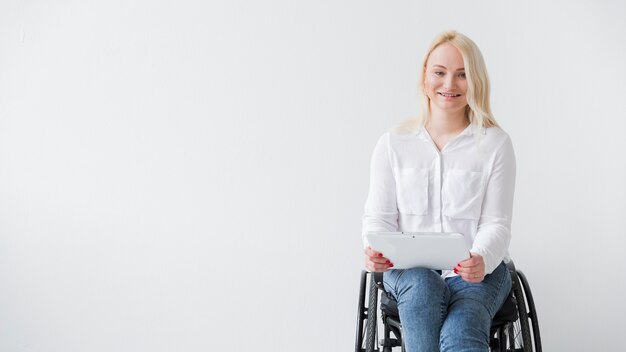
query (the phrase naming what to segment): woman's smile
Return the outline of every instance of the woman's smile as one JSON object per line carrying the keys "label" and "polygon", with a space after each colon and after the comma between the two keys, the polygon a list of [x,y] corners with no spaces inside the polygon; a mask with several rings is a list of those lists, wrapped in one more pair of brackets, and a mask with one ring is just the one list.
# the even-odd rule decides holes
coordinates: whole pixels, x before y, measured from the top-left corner
{"label": "woman's smile", "polygon": [[446,100],[452,100],[456,98],[461,97],[461,94],[457,93],[451,93],[437,92],[437,94],[441,96]]}

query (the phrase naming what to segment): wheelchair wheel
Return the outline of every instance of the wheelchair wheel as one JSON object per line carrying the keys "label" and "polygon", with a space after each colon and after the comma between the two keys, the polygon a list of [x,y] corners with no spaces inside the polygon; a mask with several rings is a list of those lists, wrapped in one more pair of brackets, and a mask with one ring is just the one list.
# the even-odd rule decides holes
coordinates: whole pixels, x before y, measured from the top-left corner
{"label": "wheelchair wheel", "polygon": [[530,326],[532,331],[532,338],[534,342],[535,351],[540,352],[542,351],[540,332],[539,327],[537,315],[533,297],[525,275],[523,272],[518,270],[517,272],[522,288],[525,300],[525,304],[528,310],[526,315]]}
{"label": "wheelchair wheel", "polygon": [[517,320],[508,324],[503,330],[504,334],[502,337],[506,342],[506,347],[503,351],[512,352],[533,352],[531,351],[541,352],[541,344],[538,325],[536,318],[536,312],[531,292],[525,277],[521,271],[516,271],[517,273],[513,279],[513,284],[512,291],[516,300],[518,316]]}
{"label": "wheelchair wheel", "polygon": [[[378,352],[376,339],[377,335],[377,318],[378,298],[379,292],[372,274],[362,270],[359,297],[359,302],[357,318],[357,326],[355,352]],[[366,307],[365,303],[366,290],[368,294],[368,303]]]}
{"label": "wheelchair wheel", "polygon": [[377,333],[377,318],[378,295],[378,289],[375,281],[372,274],[370,275],[369,296],[369,303],[367,309],[366,337],[365,342],[366,352],[373,352],[377,351],[376,345],[377,343],[376,339]]}

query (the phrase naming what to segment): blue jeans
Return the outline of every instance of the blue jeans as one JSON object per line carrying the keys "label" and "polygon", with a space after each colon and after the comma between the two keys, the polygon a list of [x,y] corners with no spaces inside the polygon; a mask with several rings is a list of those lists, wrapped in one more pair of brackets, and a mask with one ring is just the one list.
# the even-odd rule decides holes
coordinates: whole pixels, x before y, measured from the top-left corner
{"label": "blue jeans", "polygon": [[511,288],[511,279],[506,265],[502,263],[480,283],[467,283],[459,276],[443,279],[436,271],[420,268],[401,270],[391,270],[384,273],[384,287],[397,300],[401,323],[404,343],[407,352],[424,351],[489,351],[490,326],[493,318],[506,299]]}

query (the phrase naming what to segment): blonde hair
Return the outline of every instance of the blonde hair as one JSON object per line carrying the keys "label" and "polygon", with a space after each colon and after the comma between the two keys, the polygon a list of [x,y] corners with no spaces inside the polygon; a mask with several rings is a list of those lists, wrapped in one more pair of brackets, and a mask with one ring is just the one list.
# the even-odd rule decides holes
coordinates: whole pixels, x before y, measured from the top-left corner
{"label": "blonde hair", "polygon": [[479,131],[483,128],[496,127],[500,127],[491,113],[490,102],[490,85],[485,63],[482,54],[476,44],[466,36],[455,31],[445,31],[437,36],[431,44],[425,55],[422,63],[420,80],[419,85],[420,103],[420,110],[418,116],[402,123],[394,128],[395,132],[404,133],[414,131],[425,125],[428,121],[430,117],[430,100],[426,93],[425,84],[425,76],[428,60],[432,52],[439,46],[445,43],[449,43],[459,50],[462,55],[464,63],[466,77],[468,85],[466,96],[468,105],[467,104],[465,114],[469,121]]}

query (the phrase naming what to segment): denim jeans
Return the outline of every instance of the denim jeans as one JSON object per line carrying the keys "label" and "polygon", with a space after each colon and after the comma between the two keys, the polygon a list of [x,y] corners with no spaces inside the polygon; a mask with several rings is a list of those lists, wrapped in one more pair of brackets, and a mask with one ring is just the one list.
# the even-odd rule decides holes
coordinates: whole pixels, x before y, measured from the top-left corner
{"label": "denim jeans", "polygon": [[489,351],[489,337],[491,321],[505,300],[511,288],[511,279],[506,265],[502,263],[480,283],[468,283],[458,276],[444,279],[436,271],[420,268],[388,271],[384,273],[384,287],[397,300],[401,323],[404,343],[407,352],[426,351]]}

